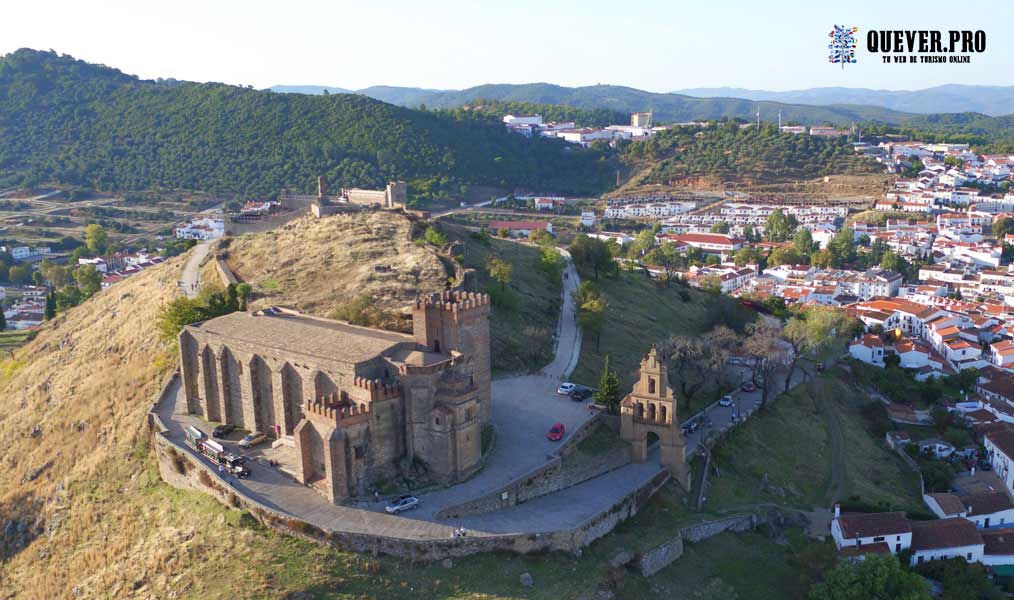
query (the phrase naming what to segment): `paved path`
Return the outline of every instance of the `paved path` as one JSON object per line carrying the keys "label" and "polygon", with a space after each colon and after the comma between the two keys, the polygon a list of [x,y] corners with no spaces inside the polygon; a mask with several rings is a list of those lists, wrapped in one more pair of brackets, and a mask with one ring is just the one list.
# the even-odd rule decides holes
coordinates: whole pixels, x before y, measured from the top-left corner
{"label": "paved path", "polygon": [[565,261],[562,285],[562,302],[561,317],[558,325],[556,345],[553,361],[541,371],[546,377],[558,380],[566,379],[576,367],[580,354],[582,340],[581,329],[577,326],[576,313],[576,307],[573,297],[579,286],[580,282],[579,276],[571,260],[570,254],[566,250],[558,249]]}
{"label": "paved path", "polygon": [[210,250],[212,241],[205,241],[196,245],[192,250],[183,268],[180,280],[180,286],[186,296],[192,298],[196,296],[199,291],[199,274],[201,264],[207,256]]}

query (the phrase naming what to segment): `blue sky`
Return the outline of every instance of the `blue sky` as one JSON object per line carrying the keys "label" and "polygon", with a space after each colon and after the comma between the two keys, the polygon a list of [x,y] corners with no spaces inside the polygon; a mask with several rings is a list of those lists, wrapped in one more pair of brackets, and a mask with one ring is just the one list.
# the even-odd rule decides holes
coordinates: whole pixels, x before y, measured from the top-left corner
{"label": "blue sky", "polygon": [[[0,55],[22,47],[52,49],[148,78],[160,77],[254,85],[312,84],[359,88],[377,84],[457,89],[485,83],[551,82],[571,86],[608,83],[661,91],[684,88],[725,86],[780,90],[830,86],[914,89],[946,83],[1014,85],[1014,38],[1004,30],[1014,19],[1014,3],[956,3],[952,1],[835,3],[762,1],[751,2],[635,0],[497,1],[393,0],[312,2],[301,0],[124,1],[38,0],[6,3],[0,21]],[[872,29],[985,29],[988,49],[965,65],[886,65],[860,48],[859,63],[842,70],[826,62],[827,33],[834,23],[860,27],[859,37]]]}

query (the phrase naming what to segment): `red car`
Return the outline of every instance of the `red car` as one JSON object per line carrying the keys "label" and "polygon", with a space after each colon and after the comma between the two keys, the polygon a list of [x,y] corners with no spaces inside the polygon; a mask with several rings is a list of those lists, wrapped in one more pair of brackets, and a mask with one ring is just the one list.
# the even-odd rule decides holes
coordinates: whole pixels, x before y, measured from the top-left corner
{"label": "red car", "polygon": [[551,441],[560,441],[563,437],[565,433],[565,426],[561,423],[557,423],[552,426],[547,434],[547,438]]}
{"label": "red car", "polygon": [[741,387],[741,390],[745,392],[752,392],[756,390],[756,387],[752,382],[748,381],[744,383],[743,383]]}

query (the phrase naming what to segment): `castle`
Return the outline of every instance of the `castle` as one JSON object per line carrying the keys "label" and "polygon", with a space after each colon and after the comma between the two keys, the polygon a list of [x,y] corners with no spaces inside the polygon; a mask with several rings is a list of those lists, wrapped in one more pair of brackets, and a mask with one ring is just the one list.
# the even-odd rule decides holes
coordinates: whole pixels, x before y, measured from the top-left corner
{"label": "castle", "polygon": [[432,479],[448,483],[464,479],[479,469],[482,431],[491,418],[489,330],[489,299],[487,295],[449,291],[416,301],[412,309],[413,331],[412,335],[357,326],[275,307],[252,312],[237,312],[185,327],[179,337],[183,391],[188,412],[251,431],[261,431],[296,449],[296,479],[319,489],[332,502],[369,493],[375,483],[397,473],[399,464],[423,464]]}
{"label": "castle", "polygon": [[316,202],[310,204],[311,214],[318,218],[324,216],[342,212],[350,208],[375,208],[387,209],[404,208],[407,204],[407,184],[399,181],[389,182],[384,190],[372,190],[357,188],[342,188],[338,196],[334,198],[327,197],[327,185],[325,177],[321,176],[317,178],[318,192]]}

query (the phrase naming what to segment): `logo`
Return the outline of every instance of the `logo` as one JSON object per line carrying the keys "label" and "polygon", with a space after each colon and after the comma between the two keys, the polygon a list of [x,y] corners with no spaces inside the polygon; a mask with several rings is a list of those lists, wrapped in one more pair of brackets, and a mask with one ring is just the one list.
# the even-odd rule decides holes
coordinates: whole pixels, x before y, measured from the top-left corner
{"label": "logo", "polygon": [[840,64],[843,70],[846,63],[856,63],[855,53],[856,43],[854,35],[858,30],[857,26],[850,28],[838,25],[834,25],[832,30],[828,34],[832,42],[828,45],[829,53],[828,59],[830,64]]}

